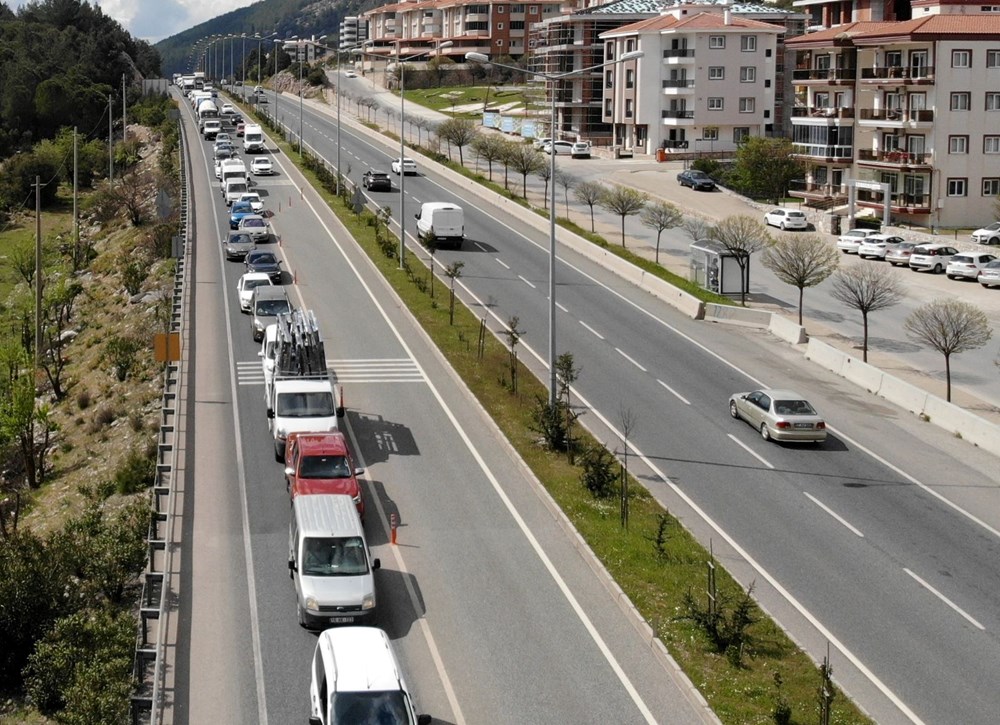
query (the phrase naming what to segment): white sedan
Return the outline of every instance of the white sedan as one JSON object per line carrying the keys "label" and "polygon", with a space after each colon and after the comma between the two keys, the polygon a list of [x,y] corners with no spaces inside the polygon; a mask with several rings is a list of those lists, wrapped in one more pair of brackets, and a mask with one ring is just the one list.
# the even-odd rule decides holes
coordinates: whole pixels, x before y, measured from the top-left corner
{"label": "white sedan", "polygon": [[345,72],[345,77],[350,78],[355,78],[357,77],[357,73],[355,71],[349,70]]}
{"label": "white sedan", "polygon": [[258,192],[247,192],[240,196],[239,201],[245,201],[249,202],[254,213],[260,214],[263,209],[263,202]]}
{"label": "white sedan", "polygon": [[416,174],[417,172],[417,167],[415,161],[409,157],[402,158],[402,164],[399,158],[392,159],[391,168],[392,172],[398,175],[402,172],[407,175]]}
{"label": "white sedan", "polygon": [[557,141],[551,141],[543,145],[541,149],[543,153],[552,154],[554,148],[554,153],[557,155],[572,155],[574,143],[567,141]]}
{"label": "white sedan", "polygon": [[801,211],[781,208],[776,208],[765,214],[764,219],[765,225],[778,227],[782,230],[791,229],[808,229],[808,221],[805,214]]}
{"label": "white sedan", "polygon": [[256,175],[269,175],[273,174],[273,167],[270,159],[263,157],[255,157],[251,163],[251,172]]}
{"label": "white sedan", "polygon": [[851,229],[840,236],[836,247],[846,254],[853,253],[857,253],[862,242],[868,237],[877,234],[876,230],[868,229]]}
{"label": "white sedan", "polygon": [[857,252],[860,258],[880,259],[884,260],[889,247],[898,244],[904,243],[904,239],[898,236],[894,236],[883,234],[875,234],[867,237],[859,246]]}
{"label": "white sedan", "polygon": [[250,312],[253,293],[254,288],[261,286],[272,286],[273,284],[268,274],[261,272],[249,272],[242,275],[239,280],[237,286],[237,291],[241,312]]}

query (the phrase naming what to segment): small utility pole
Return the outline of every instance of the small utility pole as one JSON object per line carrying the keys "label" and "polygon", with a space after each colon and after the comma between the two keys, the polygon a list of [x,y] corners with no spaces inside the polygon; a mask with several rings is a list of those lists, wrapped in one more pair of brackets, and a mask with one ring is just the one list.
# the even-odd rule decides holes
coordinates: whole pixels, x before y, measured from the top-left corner
{"label": "small utility pole", "polygon": [[35,326],[34,365],[36,372],[40,365],[42,332],[42,274],[41,270],[42,260],[41,226],[40,205],[40,190],[43,186],[40,182],[40,176],[36,176],[36,180],[34,185],[36,201],[36,232],[35,255]]}
{"label": "small utility pole", "polygon": [[109,93],[108,100],[109,132],[108,140],[109,156],[109,164],[108,177],[109,183],[113,181],[113,102],[112,95]]}
{"label": "small utility pole", "polygon": [[122,80],[122,112],[123,134],[123,143],[127,137],[126,112],[127,97],[126,92],[126,74],[123,73]]}
{"label": "small utility pole", "polygon": [[79,263],[79,230],[78,207],[78,144],[77,127],[74,125],[73,146],[73,207],[74,237],[73,252],[74,266]]}

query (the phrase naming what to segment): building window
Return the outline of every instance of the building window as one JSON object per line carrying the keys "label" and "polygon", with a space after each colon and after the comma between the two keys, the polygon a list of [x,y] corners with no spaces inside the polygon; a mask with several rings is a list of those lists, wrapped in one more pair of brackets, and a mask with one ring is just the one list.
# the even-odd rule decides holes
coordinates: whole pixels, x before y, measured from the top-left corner
{"label": "building window", "polygon": [[722,66],[710,66],[708,70],[709,72],[709,80],[724,80],[724,74],[725,68]]}
{"label": "building window", "polygon": [[741,38],[741,52],[755,52],[757,49],[757,37],[752,35],[743,35]]}
{"label": "building window", "polygon": [[983,150],[984,154],[1000,154],[1000,135],[988,135],[984,137]]}
{"label": "building window", "polygon": [[504,23],[502,22],[500,22],[496,24],[497,31],[498,30],[503,30],[504,28]]}
{"label": "building window", "polygon": [[741,67],[740,72],[740,82],[745,83],[752,83],[756,81],[756,68],[752,66],[747,67]]}
{"label": "building window", "polygon": [[509,28],[512,30],[525,30],[525,21],[509,21]]}
{"label": "building window", "polygon": [[629,118],[633,117],[633,99],[625,99],[625,117]]}
{"label": "building window", "polygon": [[724,99],[721,97],[708,97],[708,111],[719,111],[723,110],[724,106]]}
{"label": "building window", "polygon": [[949,136],[949,154],[968,154],[968,136]]}
{"label": "building window", "polygon": [[735,127],[733,130],[733,139],[734,143],[739,144],[741,143],[749,137],[749,127]]}
{"label": "building window", "polygon": [[725,36],[709,36],[709,49],[725,49]]}
{"label": "building window", "polygon": [[613,103],[612,99],[605,99],[604,115],[610,117],[613,112]]}
{"label": "building window", "polygon": [[609,89],[613,88],[613,72],[610,70],[605,70],[605,88]]}
{"label": "building window", "polygon": [[524,14],[524,4],[514,4],[510,6],[510,14]]}
{"label": "building window", "polygon": [[537,15],[538,13],[538,7],[536,6],[530,6],[529,9],[529,15]]}
{"label": "building window", "polygon": [[495,45],[499,47],[502,47],[504,44],[504,40],[502,39],[497,39]]}
{"label": "building window", "polygon": [[755,97],[741,97],[739,100],[739,113],[751,113],[755,112]]}
{"label": "building window", "polygon": [[1000,68],[1000,50],[988,50],[986,54],[986,68]]}
{"label": "building window", "polygon": [[947,195],[950,197],[963,197],[967,196],[967,178],[951,178],[947,180]]}
{"label": "building window", "polygon": [[707,140],[712,141],[718,140],[719,136],[719,131],[718,127],[707,127],[703,129],[703,140]]}
{"label": "building window", "polygon": [[1000,196],[1000,178],[983,178],[982,195],[986,197],[993,197]]}
{"label": "building window", "polygon": [[626,42],[626,53],[634,52],[635,48],[635,39],[628,39]]}
{"label": "building window", "polygon": [[634,87],[634,70],[630,68],[626,70],[626,88],[630,89]]}
{"label": "building window", "polygon": [[987,92],[986,96],[985,111],[1000,111],[1000,92]]}
{"label": "building window", "polygon": [[966,111],[970,110],[970,92],[952,92],[950,98],[950,111]]}
{"label": "building window", "polygon": [[952,50],[952,68],[971,68],[972,54],[970,50]]}
{"label": "building window", "polygon": [[497,5],[499,6],[496,6],[497,12],[499,14],[504,14],[505,12],[505,6],[501,5]]}

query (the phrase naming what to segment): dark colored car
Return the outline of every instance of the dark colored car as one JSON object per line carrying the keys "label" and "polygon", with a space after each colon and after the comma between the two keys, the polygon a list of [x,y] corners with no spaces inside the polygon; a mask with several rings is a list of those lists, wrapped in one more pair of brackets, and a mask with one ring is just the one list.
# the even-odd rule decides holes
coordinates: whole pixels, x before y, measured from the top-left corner
{"label": "dark colored car", "polygon": [[689,169],[678,173],[677,180],[681,186],[688,186],[695,190],[703,190],[710,191],[714,190],[716,186],[714,181],[705,172],[694,169]]}
{"label": "dark colored car", "polygon": [[273,253],[259,250],[255,250],[248,253],[245,260],[246,270],[249,272],[260,272],[268,274],[272,281],[276,283],[280,283],[282,272],[280,267],[281,263]]}
{"label": "dark colored car", "polygon": [[240,222],[243,217],[247,215],[256,213],[253,209],[250,201],[235,201],[230,208],[229,224],[231,231],[239,228]]}
{"label": "dark colored car", "polygon": [[362,182],[364,187],[370,191],[380,190],[391,191],[392,189],[391,176],[386,172],[382,171],[368,170],[363,176]]}
{"label": "dark colored car", "polygon": [[256,246],[250,235],[244,232],[231,232],[223,240],[223,245],[225,254],[227,260],[240,260],[245,258],[249,252],[254,250]]}

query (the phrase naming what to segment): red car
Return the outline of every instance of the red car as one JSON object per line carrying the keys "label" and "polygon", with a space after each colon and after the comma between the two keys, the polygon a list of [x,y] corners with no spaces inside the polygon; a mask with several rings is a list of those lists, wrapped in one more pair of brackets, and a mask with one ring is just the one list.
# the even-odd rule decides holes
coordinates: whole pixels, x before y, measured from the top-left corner
{"label": "red car", "polygon": [[357,507],[359,515],[364,516],[364,500],[356,477],[364,473],[364,468],[354,468],[344,434],[338,431],[328,432],[302,432],[289,434],[286,445],[285,458],[285,468],[286,486],[292,498],[298,495],[319,494],[345,494],[351,496]]}

